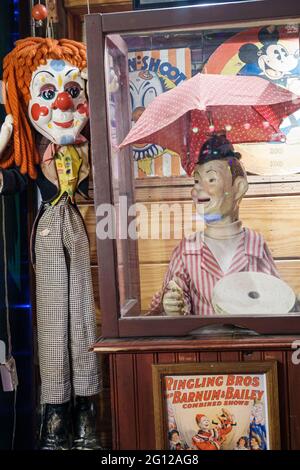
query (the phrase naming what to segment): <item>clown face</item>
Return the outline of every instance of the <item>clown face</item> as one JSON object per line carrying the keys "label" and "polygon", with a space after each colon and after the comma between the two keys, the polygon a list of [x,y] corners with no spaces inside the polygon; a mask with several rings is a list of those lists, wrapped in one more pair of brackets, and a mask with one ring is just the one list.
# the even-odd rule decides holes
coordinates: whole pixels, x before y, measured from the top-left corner
{"label": "clown face", "polygon": [[206,431],[210,430],[211,426],[210,420],[206,416],[202,416],[200,420],[199,422],[198,420],[198,425],[200,430],[205,431]]}
{"label": "clown face", "polygon": [[81,75],[80,70],[75,66],[63,60],[57,60],[49,59],[46,64],[38,67],[33,74],[30,86],[31,99],[30,100],[28,110],[30,120],[35,129],[41,134],[49,139],[53,143],[61,145],[73,144],[88,121],[88,104],[85,92],[85,82]]}
{"label": "clown face", "polygon": [[[132,114],[132,124],[135,124],[146,108],[155,98],[163,92],[163,88],[160,80],[156,74],[147,71],[130,72],[130,91]],[[136,161],[151,157],[153,158],[163,151],[161,146],[154,144],[135,144],[133,147],[133,156]]]}

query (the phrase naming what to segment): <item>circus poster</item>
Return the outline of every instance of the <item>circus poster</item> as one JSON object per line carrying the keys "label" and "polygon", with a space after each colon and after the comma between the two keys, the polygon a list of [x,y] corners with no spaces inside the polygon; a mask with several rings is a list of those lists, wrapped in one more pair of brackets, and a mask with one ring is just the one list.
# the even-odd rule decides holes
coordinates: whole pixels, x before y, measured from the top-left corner
{"label": "circus poster", "polygon": [[[153,101],[155,97],[181,84],[185,80],[191,77],[191,52],[189,48],[181,48],[177,49],[167,49],[144,51],[130,52],[128,56],[129,79],[131,106],[131,116],[132,126],[136,122],[146,107]],[[185,174],[181,164],[179,155],[170,150],[154,144],[150,143],[145,145],[137,145],[133,146],[133,156],[135,177],[140,178],[158,176],[180,176]]]}
{"label": "circus poster", "polygon": [[213,363],[175,364],[153,365],[153,385],[156,433],[157,449],[180,450],[244,450],[248,451],[278,449],[280,445],[280,436],[278,410],[277,366],[275,361],[268,362],[238,363]]}

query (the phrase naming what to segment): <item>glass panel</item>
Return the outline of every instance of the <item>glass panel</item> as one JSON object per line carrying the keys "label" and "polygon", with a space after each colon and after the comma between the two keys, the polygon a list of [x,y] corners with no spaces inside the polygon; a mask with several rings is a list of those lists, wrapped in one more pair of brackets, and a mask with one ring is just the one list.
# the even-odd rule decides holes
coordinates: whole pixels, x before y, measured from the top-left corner
{"label": "glass panel", "polygon": [[[300,237],[298,220],[300,209],[300,130],[299,126],[300,106],[299,25],[295,24],[282,25],[260,24],[241,28],[229,27],[222,29],[146,32],[118,36],[128,47],[126,70],[121,68],[119,56],[109,51],[110,61],[106,69],[108,84],[122,77],[118,91],[109,92],[113,187],[116,202],[121,195],[130,194],[128,160],[134,172],[134,195],[120,211],[125,218],[122,228],[129,241],[138,238],[138,259],[129,250],[130,243],[118,242],[119,271],[124,252],[128,261],[124,282],[120,274],[120,291],[121,305],[128,297],[140,300],[140,316],[219,315],[279,315],[297,311],[296,293],[300,292],[299,277]],[[121,151],[116,149],[128,132],[129,120],[133,129]],[[134,284],[134,295],[126,292]],[[128,94],[131,107],[128,111]]]}
{"label": "glass panel", "polygon": [[127,207],[133,206],[133,172],[129,149],[118,151],[118,139],[124,138],[129,128],[129,113],[127,67],[127,46],[119,36],[112,36],[106,39],[106,53],[105,57],[107,74],[106,79],[106,85],[108,100],[108,112],[110,149],[114,207],[102,208],[108,214],[107,223],[102,225],[103,231],[101,235],[99,225],[97,229],[98,236],[110,236],[116,238],[117,252],[117,263],[120,309],[123,314],[140,312],[139,297],[139,282],[137,248],[137,241],[127,236],[127,226],[131,219],[127,215]]}

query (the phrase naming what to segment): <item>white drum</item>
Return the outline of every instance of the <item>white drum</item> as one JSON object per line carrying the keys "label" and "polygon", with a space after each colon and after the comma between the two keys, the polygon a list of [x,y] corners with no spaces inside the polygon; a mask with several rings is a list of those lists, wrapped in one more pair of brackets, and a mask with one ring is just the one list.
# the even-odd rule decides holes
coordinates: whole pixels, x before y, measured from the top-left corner
{"label": "white drum", "polygon": [[294,293],[288,284],[274,276],[256,272],[238,272],[224,277],[215,285],[212,297],[212,304],[214,309],[217,314],[235,315],[273,315],[286,314],[292,310],[295,304],[296,298]]}

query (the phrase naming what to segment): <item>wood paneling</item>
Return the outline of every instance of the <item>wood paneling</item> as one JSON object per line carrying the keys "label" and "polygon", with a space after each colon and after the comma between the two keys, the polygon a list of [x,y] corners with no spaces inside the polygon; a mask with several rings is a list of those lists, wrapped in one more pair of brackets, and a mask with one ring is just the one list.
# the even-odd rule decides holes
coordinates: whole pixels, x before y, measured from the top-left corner
{"label": "wood paneling", "polygon": [[[152,298],[155,293],[160,290],[163,282],[164,276],[168,268],[168,263],[156,264],[155,263],[151,264],[141,264],[140,267],[142,311],[148,309]],[[276,264],[282,279],[286,281],[293,289],[296,293],[300,293],[300,260],[277,260]]]}
{"label": "wood paneling", "polygon": [[140,354],[135,357],[136,361],[136,369],[137,377],[142,377],[142,380],[137,380],[136,387],[136,399],[137,405],[138,423],[146,422],[147,432],[143,433],[138,433],[138,441],[139,449],[147,450],[151,450],[151,442],[149,439],[149,434],[154,435],[155,433],[153,417],[153,403],[152,380],[152,372],[151,367],[154,362],[154,354]]}
{"label": "wood paneling", "polygon": [[[245,227],[248,227],[262,233],[275,259],[276,258],[291,258],[300,257],[300,224],[298,223],[300,215],[300,196],[281,196],[283,197],[243,199],[241,206],[240,217]],[[181,238],[168,240],[161,239],[153,240],[149,239],[139,240],[139,259],[141,263],[155,262],[160,263],[168,262],[172,252],[179,242]],[[80,210],[85,221],[89,236],[91,247],[91,260],[92,264],[97,264],[96,249],[95,214],[93,205],[81,205]],[[172,234],[172,223],[178,224],[182,223],[181,218],[181,213],[187,212],[190,203],[184,203],[177,201],[178,207],[181,211],[176,212],[174,218],[171,218],[171,236]],[[151,214],[150,220],[159,227],[159,212],[151,210],[151,204],[147,203],[145,205],[149,214]],[[144,213],[141,217],[141,227],[149,223],[148,217]],[[165,200],[163,204],[168,204]]]}
{"label": "wood paneling", "polygon": [[[114,441],[118,450],[133,448],[133,443],[137,443],[136,449],[155,449],[155,439],[151,372],[152,364],[161,364],[194,362],[200,357],[201,362],[236,362],[252,360],[260,360],[265,361],[276,360],[278,368],[278,382],[280,421],[281,449],[296,450],[300,449],[300,402],[298,398],[300,385],[299,367],[292,356],[292,348],[293,338],[281,337],[249,337],[242,339],[238,339],[234,342],[229,338],[202,339],[185,341],[179,339],[171,338],[167,346],[165,341],[147,339],[148,351],[144,352],[138,349],[145,346],[143,339],[136,339],[132,345],[132,353],[122,352],[122,344],[119,352],[110,353],[111,361],[112,375],[115,379],[112,383],[113,409],[114,422],[116,427],[114,434],[118,437]],[[167,347],[170,351],[162,352],[160,343]]]}
{"label": "wood paneling", "polygon": [[285,351],[275,351],[271,349],[263,352],[263,360],[267,361],[272,360],[277,360],[278,386],[278,391],[280,403],[280,411],[281,433],[281,441],[283,448],[288,448],[290,440],[290,432],[289,423],[291,415],[290,416],[289,401],[289,395],[288,380],[287,376],[288,372],[288,366],[287,359]]}
{"label": "wood paneling", "polygon": [[[123,424],[118,429],[118,439],[120,447],[120,450],[133,450],[138,448],[137,424],[136,419],[137,411],[136,407],[138,402],[136,399],[136,377],[134,363],[134,356],[129,354],[123,354],[125,355],[120,355],[115,358],[115,368],[116,378],[114,395],[115,397],[115,406],[117,406],[118,414],[119,418]],[[128,394],[131,398],[130,402],[127,402]],[[122,373],[126,370],[126,374]]]}
{"label": "wood paneling", "polygon": [[287,418],[286,416],[284,420],[288,421],[290,434],[290,444],[292,449],[300,450],[300,427],[299,404],[300,376],[299,370],[300,366],[300,341],[298,340],[293,346],[294,351],[287,351],[287,361],[288,393],[288,398],[287,396],[290,411]]}
{"label": "wood paneling", "polygon": [[[193,178],[185,176],[180,177],[141,179],[137,179],[135,184],[136,188],[136,201],[141,202],[159,201],[166,200],[182,200],[190,201],[191,197],[191,192],[194,182]],[[300,176],[297,174],[283,177],[274,176],[270,177],[262,176],[248,176],[249,188],[245,196],[247,198],[261,196],[272,196],[298,194],[300,193]]]}
{"label": "wood paneling", "polygon": [[191,363],[200,361],[197,353],[195,352],[182,352],[177,354],[177,362],[181,363],[184,362]]}
{"label": "wood paneling", "polygon": [[[255,230],[263,235],[272,253],[274,258],[296,257],[300,257],[300,225],[298,222],[300,215],[300,196],[281,196],[283,197],[265,198],[249,198],[242,201],[240,212],[240,216],[244,226]],[[170,258],[172,251],[178,244],[182,236],[179,229],[178,239],[152,239],[139,240],[139,258],[141,263],[158,262],[168,262]],[[146,203],[145,206],[151,217],[147,217],[145,213],[141,214],[141,227],[149,223],[148,219],[160,229],[159,235],[161,236],[161,216],[155,204]],[[172,224],[183,226],[183,213],[189,214],[190,203],[177,201],[174,210],[174,217],[171,216],[170,232],[172,237]],[[186,219],[187,225],[190,221]],[[163,204],[168,204],[166,200]]]}

